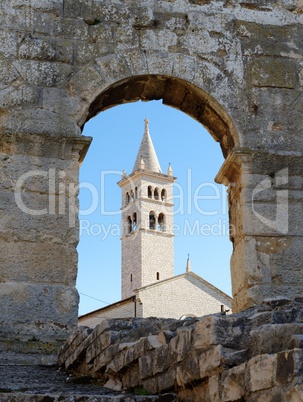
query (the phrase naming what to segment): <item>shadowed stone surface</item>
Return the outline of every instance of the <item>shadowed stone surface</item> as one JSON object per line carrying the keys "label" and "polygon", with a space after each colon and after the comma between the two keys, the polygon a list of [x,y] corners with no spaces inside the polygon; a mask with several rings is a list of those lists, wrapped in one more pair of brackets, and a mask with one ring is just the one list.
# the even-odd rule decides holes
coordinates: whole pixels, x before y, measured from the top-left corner
{"label": "shadowed stone surface", "polygon": [[107,388],[101,386],[99,381],[83,376],[73,376],[65,372],[60,370],[55,366],[28,366],[0,365],[0,400],[7,402],[55,402],[64,401],[111,402],[174,402],[178,400],[176,396],[172,394],[167,394],[160,396],[139,396],[134,394],[128,393],[115,392]]}

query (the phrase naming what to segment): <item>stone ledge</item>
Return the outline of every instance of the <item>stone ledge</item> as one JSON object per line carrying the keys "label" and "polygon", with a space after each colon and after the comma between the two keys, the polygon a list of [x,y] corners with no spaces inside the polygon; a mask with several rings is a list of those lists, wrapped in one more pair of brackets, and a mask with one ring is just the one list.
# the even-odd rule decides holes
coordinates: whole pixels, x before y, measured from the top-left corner
{"label": "stone ledge", "polygon": [[147,395],[142,396],[130,393],[126,393],[116,392],[108,388],[101,386],[99,381],[85,376],[73,376],[63,371],[59,370],[57,366],[48,366],[0,365],[0,400],[4,402],[61,402],[73,400],[75,402],[136,402],[178,402],[177,396],[171,393],[157,396]]}

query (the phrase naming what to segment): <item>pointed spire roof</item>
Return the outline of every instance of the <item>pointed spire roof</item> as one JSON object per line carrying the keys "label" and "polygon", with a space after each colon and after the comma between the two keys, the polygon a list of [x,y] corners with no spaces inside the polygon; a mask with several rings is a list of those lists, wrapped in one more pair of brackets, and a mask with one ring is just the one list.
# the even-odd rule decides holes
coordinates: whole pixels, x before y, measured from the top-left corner
{"label": "pointed spire roof", "polygon": [[169,164],[167,172],[167,175],[172,176],[173,172],[170,162]]}
{"label": "pointed spire roof", "polygon": [[133,169],[133,172],[138,171],[136,170],[142,169],[142,159],[144,163],[144,169],[150,171],[154,172],[161,173],[161,169],[154,147],[149,133],[148,124],[149,123],[148,119],[145,119],[145,128],[142,140]]}

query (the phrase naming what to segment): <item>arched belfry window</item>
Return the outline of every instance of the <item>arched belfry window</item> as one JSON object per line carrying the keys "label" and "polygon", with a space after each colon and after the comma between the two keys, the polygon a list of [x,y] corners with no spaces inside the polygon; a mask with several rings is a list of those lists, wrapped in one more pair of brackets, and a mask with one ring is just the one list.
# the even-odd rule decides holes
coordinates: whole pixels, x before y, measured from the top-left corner
{"label": "arched belfry window", "polygon": [[132,203],[134,200],[134,192],[135,191],[131,190],[130,196]]}
{"label": "arched belfry window", "polygon": [[165,215],[162,213],[160,213],[158,217],[158,230],[161,231],[165,231]]}
{"label": "arched belfry window", "polygon": [[138,213],[134,212],[133,217],[133,231],[136,231],[137,229],[137,214]]}
{"label": "arched belfry window", "polygon": [[164,189],[162,189],[161,194],[161,199],[162,201],[166,200],[166,190]]}
{"label": "arched belfry window", "polygon": [[139,198],[138,197],[138,189],[139,188],[135,187],[135,199]]}
{"label": "arched belfry window", "polygon": [[152,186],[148,186],[148,198],[152,198]]}
{"label": "arched belfry window", "polygon": [[130,216],[128,216],[127,221],[127,233],[131,233],[132,231],[132,220]]}
{"label": "arched belfry window", "polygon": [[127,205],[130,201],[130,196],[128,192],[127,191],[125,198],[126,203]]}
{"label": "arched belfry window", "polygon": [[154,193],[154,199],[157,200],[159,199],[159,192],[158,188],[155,188]]}
{"label": "arched belfry window", "polygon": [[149,229],[154,230],[155,230],[156,226],[156,219],[155,214],[154,212],[150,212],[149,217]]}

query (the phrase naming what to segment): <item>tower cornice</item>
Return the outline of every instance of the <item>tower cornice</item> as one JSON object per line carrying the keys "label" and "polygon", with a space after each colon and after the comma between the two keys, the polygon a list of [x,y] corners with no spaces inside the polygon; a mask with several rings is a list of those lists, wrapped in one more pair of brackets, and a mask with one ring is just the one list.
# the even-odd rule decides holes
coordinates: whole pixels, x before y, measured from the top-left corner
{"label": "tower cornice", "polygon": [[172,183],[178,178],[176,177],[165,174],[156,172],[148,171],[144,169],[141,169],[134,172],[129,175],[125,176],[118,182],[117,183],[121,188],[127,184],[133,182],[141,176],[145,176],[147,178],[153,178],[157,180],[160,179],[167,182],[168,183]]}
{"label": "tower cornice", "polygon": [[146,201],[152,204],[158,205],[166,207],[174,207],[175,204],[174,203],[165,201],[152,199],[147,197],[141,197],[143,196],[139,197],[130,203],[123,205],[120,209],[121,211],[127,209],[132,210],[132,207],[137,203],[140,201]]}
{"label": "tower cornice", "polygon": [[175,236],[174,233],[169,232],[165,232],[157,230],[155,230],[144,228],[140,228],[135,232],[133,232],[125,235],[120,238],[120,240],[123,240],[130,237],[138,235],[140,233],[146,233],[151,234],[157,236],[166,237],[170,238]]}

